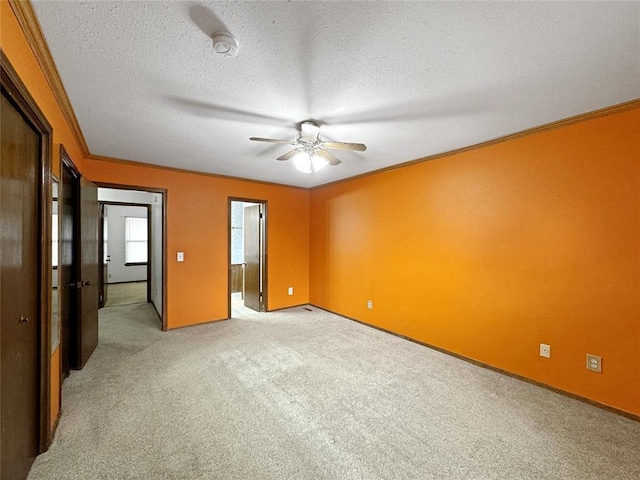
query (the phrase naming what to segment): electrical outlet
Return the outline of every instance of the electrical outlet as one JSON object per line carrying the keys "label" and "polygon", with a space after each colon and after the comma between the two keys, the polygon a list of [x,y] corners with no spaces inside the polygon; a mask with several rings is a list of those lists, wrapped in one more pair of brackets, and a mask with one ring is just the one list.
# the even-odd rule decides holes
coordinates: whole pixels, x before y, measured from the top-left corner
{"label": "electrical outlet", "polygon": [[372,300],[368,300],[367,303],[367,308],[369,309],[373,309],[373,302]]}
{"label": "electrical outlet", "polygon": [[288,287],[288,295],[293,295],[293,287]]}
{"label": "electrical outlet", "polygon": [[590,354],[586,354],[586,369],[598,373],[602,373],[602,357]]}
{"label": "electrical outlet", "polygon": [[551,354],[550,353],[550,345],[545,344],[541,343],[540,346],[540,355],[541,357],[550,358]]}

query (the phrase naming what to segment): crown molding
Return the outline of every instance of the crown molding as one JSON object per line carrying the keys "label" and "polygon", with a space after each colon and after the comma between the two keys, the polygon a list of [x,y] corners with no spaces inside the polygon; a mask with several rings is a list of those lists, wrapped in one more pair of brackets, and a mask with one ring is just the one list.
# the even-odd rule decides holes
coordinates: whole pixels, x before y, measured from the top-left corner
{"label": "crown molding", "polygon": [[86,157],[90,153],[69,99],[41,29],[34,10],[29,0],[7,0],[27,40],[61,110],[81,150]]}
{"label": "crown molding", "polygon": [[499,143],[537,134],[545,131],[552,130],[636,108],[640,108],[640,98],[629,101],[545,124],[491,140],[430,156],[393,165],[354,176],[315,186],[311,187],[300,187],[291,185],[204,172],[173,167],[157,165],[136,161],[112,157],[89,154],[85,157],[90,160],[124,164],[135,166],[152,168],[181,173],[209,176],[224,179],[242,181],[311,191],[363,178],[425,162],[447,157],[490,146]]}
{"label": "crown molding", "polygon": [[294,189],[308,191],[310,188],[281,183],[253,179],[199,171],[154,164],[119,158],[90,154],[84,158],[87,160],[105,162],[127,165],[135,167],[140,167],[156,169],[170,172],[211,177],[220,179],[266,185],[278,187]]}
{"label": "crown molding", "polygon": [[636,108],[640,108],[640,97],[626,102],[570,117],[538,126],[494,139],[453,150],[393,165],[336,181],[327,183],[309,188],[309,190],[321,189],[330,186],[402,168],[421,163],[459,154],[478,149],[487,147],[499,143],[537,134],[546,131],[560,128]]}

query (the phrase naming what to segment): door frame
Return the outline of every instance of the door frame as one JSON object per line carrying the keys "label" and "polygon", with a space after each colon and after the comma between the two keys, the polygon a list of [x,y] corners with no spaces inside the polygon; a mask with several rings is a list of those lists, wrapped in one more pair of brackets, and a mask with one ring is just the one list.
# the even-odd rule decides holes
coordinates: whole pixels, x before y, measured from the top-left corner
{"label": "door frame", "polygon": [[[151,238],[152,228],[151,205],[149,204],[130,202],[108,201],[102,201],[98,200],[98,202],[101,207],[110,205],[115,206],[122,206],[143,207],[147,209],[147,233],[148,237],[147,248],[147,253],[148,257],[147,262],[147,298],[146,303],[151,303],[151,269],[152,265]],[[103,236],[104,225],[100,225],[100,230]],[[102,260],[100,264],[101,265],[100,270],[102,270]],[[101,244],[100,249],[105,248]],[[105,187],[98,186],[101,188],[107,188]],[[102,277],[102,271],[101,273],[101,279]]]}
{"label": "door frame", "polygon": [[50,427],[50,397],[51,337],[50,333],[51,313],[52,265],[51,251],[52,223],[51,215],[52,193],[52,160],[53,142],[51,126],[24,84],[2,49],[0,49],[0,87],[4,95],[30,125],[39,135],[40,148],[38,165],[39,173],[36,188],[38,195],[38,233],[40,240],[38,244],[38,303],[38,342],[39,370],[37,374],[39,381],[39,453],[46,451],[52,440],[52,431]]}
{"label": "door frame", "polygon": [[[162,331],[168,331],[168,317],[167,286],[168,283],[167,274],[167,227],[168,195],[168,189],[138,185],[120,184],[107,182],[93,181],[99,188],[108,188],[126,190],[135,190],[161,194],[162,196],[162,263],[161,267],[162,275],[162,315],[159,315],[162,323]],[[149,292],[150,286],[150,278],[148,278],[148,283],[147,287]],[[148,224],[150,229],[151,222],[150,218]]]}
{"label": "door frame", "polygon": [[98,232],[98,247],[99,251],[98,255],[99,259],[99,289],[98,296],[99,294],[98,308],[99,310],[105,306],[107,300],[104,298],[105,268],[105,254],[104,249],[105,217],[105,205],[99,202],[99,208],[100,214]]}
{"label": "door frame", "polygon": [[263,251],[262,264],[262,302],[261,306],[264,308],[263,312],[268,312],[268,219],[268,201],[261,199],[254,199],[242,197],[236,197],[228,196],[227,232],[228,241],[227,250],[227,261],[228,271],[227,294],[228,309],[227,310],[227,318],[232,318],[231,294],[232,288],[231,250],[231,231],[232,202],[244,202],[263,205],[263,234],[261,247]]}

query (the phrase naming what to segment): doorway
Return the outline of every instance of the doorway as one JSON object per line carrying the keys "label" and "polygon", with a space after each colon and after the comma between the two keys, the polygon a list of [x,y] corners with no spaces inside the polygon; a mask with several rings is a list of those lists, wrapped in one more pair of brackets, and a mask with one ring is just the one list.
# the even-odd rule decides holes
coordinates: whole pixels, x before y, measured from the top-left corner
{"label": "doorway", "polygon": [[98,183],[98,199],[103,206],[101,234],[102,266],[100,285],[104,306],[109,307],[137,303],[151,303],[155,309],[161,324],[162,330],[166,330],[167,321],[166,294],[166,190],[140,186]]}
{"label": "doorway", "polygon": [[26,478],[36,454],[47,450],[49,443],[50,350],[51,276],[52,269],[51,246],[51,127],[2,51],[0,50],[1,93],[0,120],[0,212],[3,227],[0,231],[0,378],[0,478]]}
{"label": "doorway", "polygon": [[262,200],[235,198],[230,198],[228,211],[229,251],[229,289],[228,318],[248,312],[267,312],[267,304],[267,202]]}
{"label": "doorway", "polygon": [[106,201],[101,200],[111,189],[99,189],[98,193],[101,209],[101,268],[100,301],[101,307],[109,307],[152,302],[151,293],[152,245],[151,205],[147,204]]}

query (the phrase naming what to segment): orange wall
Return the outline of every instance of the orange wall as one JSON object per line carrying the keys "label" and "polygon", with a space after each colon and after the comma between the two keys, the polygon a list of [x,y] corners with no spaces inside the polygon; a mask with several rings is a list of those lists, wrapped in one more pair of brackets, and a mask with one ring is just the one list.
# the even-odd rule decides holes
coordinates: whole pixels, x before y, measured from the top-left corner
{"label": "orange wall", "polygon": [[[59,144],[64,144],[70,156],[79,168],[83,167],[83,156],[82,151],[71,131],[36,59],[9,5],[6,0],[0,0],[0,46],[32,96],[53,128],[53,174],[59,178],[60,167],[59,154]],[[51,361],[50,392],[51,406],[51,426],[53,426],[60,410],[60,356],[57,348],[52,354]]]}
{"label": "orange wall", "polygon": [[[227,318],[228,290],[228,197],[240,197],[267,201],[268,310],[308,303],[309,192],[303,189],[173,171],[164,169],[99,160],[86,159],[84,173],[93,181],[150,187],[167,189],[167,249],[168,327],[173,328]],[[178,251],[185,251],[185,261],[179,264],[175,258]],[[287,296],[288,286],[294,286],[294,296]]]}
{"label": "orange wall", "polygon": [[[457,154],[313,190],[311,195],[310,300],[315,305],[381,327],[634,414],[640,414],[640,190],[640,107]],[[603,375],[588,372],[585,367],[587,352],[603,356]],[[539,357],[540,342],[551,344],[551,360]],[[365,308],[368,298],[374,302],[372,311]]]}
{"label": "orange wall", "polygon": [[[11,63],[53,128],[54,161],[57,157],[57,152],[60,144],[64,144],[68,153],[78,168],[82,170],[84,156],[70,129],[38,63],[15,17],[11,8],[6,0],[0,0],[0,45]],[[59,162],[55,161],[53,173],[59,177]]]}

